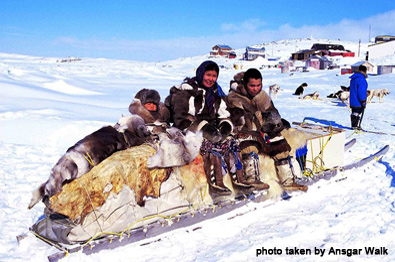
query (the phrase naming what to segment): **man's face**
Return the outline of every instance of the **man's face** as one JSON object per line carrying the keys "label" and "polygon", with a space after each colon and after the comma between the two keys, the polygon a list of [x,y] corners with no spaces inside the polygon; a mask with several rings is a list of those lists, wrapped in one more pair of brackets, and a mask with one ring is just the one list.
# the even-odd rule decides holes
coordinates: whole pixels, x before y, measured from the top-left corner
{"label": "man's face", "polygon": [[145,106],[144,107],[149,111],[156,111],[157,109],[157,108],[156,104],[152,103],[147,103],[143,105]]}
{"label": "man's face", "polygon": [[247,90],[250,95],[255,96],[261,91],[262,87],[262,79],[258,79],[250,78],[249,81],[246,86],[247,86]]}
{"label": "man's face", "polygon": [[218,76],[217,72],[214,70],[209,70],[204,73],[202,83],[206,88],[210,88],[214,85],[217,80]]}

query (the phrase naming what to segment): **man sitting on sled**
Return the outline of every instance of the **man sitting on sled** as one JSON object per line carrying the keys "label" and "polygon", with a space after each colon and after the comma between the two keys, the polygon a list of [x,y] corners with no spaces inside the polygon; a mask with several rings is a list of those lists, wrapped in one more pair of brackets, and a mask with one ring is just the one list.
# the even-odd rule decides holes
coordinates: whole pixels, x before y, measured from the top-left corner
{"label": "man sitting on sled", "polygon": [[284,128],[284,123],[289,126],[289,123],[281,118],[271,99],[262,88],[262,74],[256,69],[250,69],[245,72],[238,73],[230,83],[230,90],[228,96],[229,110],[239,139],[243,162],[247,180],[254,180],[259,176],[258,153],[262,153],[269,156],[274,160],[277,174],[280,183],[285,190],[307,190],[307,186],[301,186],[296,183],[295,162],[289,154],[291,148],[287,141],[280,133]]}

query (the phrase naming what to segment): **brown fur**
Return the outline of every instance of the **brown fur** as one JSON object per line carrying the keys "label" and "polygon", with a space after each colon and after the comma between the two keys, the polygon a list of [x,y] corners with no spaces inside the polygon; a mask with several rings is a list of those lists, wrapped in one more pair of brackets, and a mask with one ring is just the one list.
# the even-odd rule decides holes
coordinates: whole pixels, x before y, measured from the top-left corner
{"label": "brown fur", "polygon": [[49,202],[51,211],[57,213],[67,216],[74,222],[81,223],[87,215],[93,211],[94,207],[99,207],[103,205],[110,193],[117,194],[121,191],[124,185],[130,187],[135,193],[137,203],[142,207],[144,204],[144,197],[150,196],[155,197],[159,197],[161,183],[166,180],[168,176],[165,169],[157,169],[149,170],[146,165],[146,158],[155,154],[155,149],[148,145],[144,145],[136,147],[116,153],[104,161],[99,165],[83,176],[64,186],[61,192],[51,197]]}
{"label": "brown fur", "polygon": [[308,99],[315,100],[323,100],[319,98],[319,93],[317,92],[312,93],[314,94],[309,94],[302,97],[299,97],[299,99],[304,99],[304,100]]}
{"label": "brown fur", "polygon": [[110,126],[104,127],[89,135],[79,141],[73,146],[69,148],[52,169],[48,180],[33,192],[33,197],[28,208],[30,209],[39,201],[45,197],[50,197],[60,192],[64,184],[66,184],[88,172],[94,166],[98,164],[111,155],[116,152],[134,146],[140,145],[144,143],[149,134],[141,117],[137,116],[122,117],[114,127]]}

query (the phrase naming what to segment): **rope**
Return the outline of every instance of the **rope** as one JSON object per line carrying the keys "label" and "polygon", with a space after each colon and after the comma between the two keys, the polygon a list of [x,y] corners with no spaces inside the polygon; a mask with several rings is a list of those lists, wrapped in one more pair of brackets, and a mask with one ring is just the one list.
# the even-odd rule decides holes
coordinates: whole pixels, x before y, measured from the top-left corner
{"label": "rope", "polygon": [[[328,131],[330,132],[328,140],[324,143],[324,137],[320,138],[319,137],[320,147],[320,151],[317,156],[314,157],[313,146],[311,142],[310,144],[311,150],[311,155],[312,161],[308,161],[311,162],[312,164],[312,170],[307,170],[307,168],[302,172],[303,176],[310,177],[314,177],[315,174],[319,174],[320,172],[324,170],[329,170],[336,169],[338,168],[326,168],[324,165],[324,160],[323,162],[324,154],[324,150],[327,145],[333,136],[334,132],[332,124],[328,126]],[[302,126],[305,122],[304,122],[300,125]],[[317,162],[320,161],[320,163]]]}
{"label": "rope", "polygon": [[84,185],[85,184],[80,183],[82,182],[77,179],[75,180],[78,181],[78,182],[85,191],[89,199],[90,203],[92,207],[92,210],[96,218],[96,221],[98,225],[100,228],[101,231],[102,229],[100,223],[98,221],[98,217],[96,213],[95,208],[92,201],[90,196],[89,193],[89,192]]}
{"label": "rope", "polygon": [[86,156],[85,154],[84,157],[92,167],[96,165],[95,164],[92,158],[89,153],[90,152],[86,152]]}

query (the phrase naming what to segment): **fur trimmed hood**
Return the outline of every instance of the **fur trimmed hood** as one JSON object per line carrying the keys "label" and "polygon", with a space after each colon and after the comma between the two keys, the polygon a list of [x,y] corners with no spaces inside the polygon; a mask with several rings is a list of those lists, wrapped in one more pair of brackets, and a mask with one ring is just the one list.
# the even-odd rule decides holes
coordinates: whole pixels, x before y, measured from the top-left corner
{"label": "fur trimmed hood", "polygon": [[158,106],[159,109],[160,97],[159,93],[155,90],[150,89],[146,89],[144,88],[137,93],[134,98],[137,99],[139,99],[143,105],[148,103],[152,103]]}

